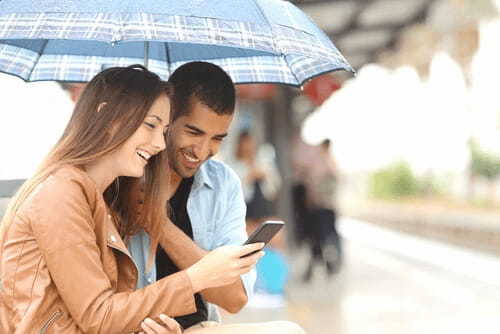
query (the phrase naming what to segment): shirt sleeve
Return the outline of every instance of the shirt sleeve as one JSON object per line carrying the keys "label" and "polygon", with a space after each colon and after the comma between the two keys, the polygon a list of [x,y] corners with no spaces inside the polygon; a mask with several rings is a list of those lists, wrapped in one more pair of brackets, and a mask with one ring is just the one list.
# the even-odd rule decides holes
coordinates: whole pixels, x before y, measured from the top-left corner
{"label": "shirt sleeve", "polygon": [[[241,182],[235,172],[228,168],[224,186],[227,194],[225,212],[222,216],[222,220],[217,223],[214,241],[214,248],[226,245],[241,245],[247,240],[248,236],[246,230],[246,206],[241,185]],[[254,268],[251,271],[241,276],[241,277],[248,299],[250,299],[253,294],[256,277],[256,272]]]}

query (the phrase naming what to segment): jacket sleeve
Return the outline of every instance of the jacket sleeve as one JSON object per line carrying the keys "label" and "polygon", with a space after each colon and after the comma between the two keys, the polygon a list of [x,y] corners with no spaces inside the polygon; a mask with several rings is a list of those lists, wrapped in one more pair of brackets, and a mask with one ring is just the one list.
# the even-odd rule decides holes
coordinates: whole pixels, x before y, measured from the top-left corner
{"label": "jacket sleeve", "polygon": [[141,321],[148,317],[156,318],[160,313],[175,316],[192,313],[196,310],[191,283],[185,271],[178,272],[142,289],[131,292],[114,292],[108,277],[104,271],[94,229],[95,225],[89,200],[83,186],[74,180],[55,180],[49,185],[50,200],[42,201],[35,208],[35,218],[32,222],[33,232],[44,258],[49,272],[59,294],[74,320],[84,333],[128,333],[139,330]]}

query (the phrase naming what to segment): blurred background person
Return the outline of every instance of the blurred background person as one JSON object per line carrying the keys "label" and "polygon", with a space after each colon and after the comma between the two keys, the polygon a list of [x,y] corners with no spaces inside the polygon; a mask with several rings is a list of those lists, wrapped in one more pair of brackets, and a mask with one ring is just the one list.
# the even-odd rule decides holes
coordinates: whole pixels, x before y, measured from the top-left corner
{"label": "blurred background person", "polygon": [[85,83],[62,82],[58,82],[58,83],[63,90],[67,92],[69,96],[73,103],[76,103],[80,97],[87,84]]}
{"label": "blurred background person", "polygon": [[296,134],[291,145],[291,165],[293,174],[292,195],[292,203],[294,215],[294,231],[293,235],[295,244],[298,246],[304,246],[307,242],[311,233],[311,228],[309,220],[309,214],[306,185],[306,180],[308,173],[309,163],[315,159],[315,147],[307,144],[302,140],[299,134]]}
{"label": "blurred background person", "polygon": [[341,247],[341,242],[336,228],[337,210],[335,206],[338,180],[338,174],[335,162],[330,149],[332,142],[326,138],[319,146],[313,148],[314,154],[310,154],[306,164],[299,170],[304,183],[296,185],[295,196],[299,211],[299,218],[303,226],[305,240],[310,250],[310,258],[302,279],[306,282],[311,280],[315,265],[319,263],[325,266],[326,272],[330,276],[337,272],[340,267],[342,254]]}
{"label": "blurred background person", "polygon": [[234,157],[231,162],[232,167],[241,179],[247,208],[246,218],[249,229],[254,230],[258,224],[275,215],[274,205],[274,201],[281,183],[281,179],[274,162],[274,149],[266,144],[258,148],[252,135],[247,131],[242,131],[237,141]]}

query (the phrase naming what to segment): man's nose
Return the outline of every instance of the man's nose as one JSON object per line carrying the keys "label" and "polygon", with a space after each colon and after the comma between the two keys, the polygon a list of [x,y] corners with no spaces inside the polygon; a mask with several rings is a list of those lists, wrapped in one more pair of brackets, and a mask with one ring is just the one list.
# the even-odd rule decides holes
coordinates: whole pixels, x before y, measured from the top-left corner
{"label": "man's nose", "polygon": [[207,159],[207,157],[209,157],[211,153],[210,140],[206,139],[202,139],[195,145],[194,149],[194,153],[198,159],[203,160]]}

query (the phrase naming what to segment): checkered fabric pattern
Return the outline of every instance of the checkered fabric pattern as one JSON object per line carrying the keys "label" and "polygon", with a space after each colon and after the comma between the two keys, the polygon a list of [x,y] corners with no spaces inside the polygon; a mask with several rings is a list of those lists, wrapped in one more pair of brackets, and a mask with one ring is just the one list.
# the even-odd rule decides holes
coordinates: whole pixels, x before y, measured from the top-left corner
{"label": "checkered fabric pattern", "polygon": [[[198,17],[173,16],[139,13],[124,14],[116,13],[101,14],[89,13],[16,13],[0,15],[0,71],[18,76],[26,81],[56,80],[61,81],[89,81],[93,76],[107,67],[143,63],[143,57],[124,55],[117,57],[101,56],[107,52],[100,52],[95,55],[86,55],[75,54],[69,51],[63,54],[50,54],[21,45],[15,45],[17,41],[22,41],[83,40],[98,41],[107,48],[111,48],[115,45],[129,42],[148,41],[165,43],[165,49],[172,47],[170,43],[185,43],[202,45],[221,49],[219,58],[210,57],[205,59],[203,54],[196,55],[196,60],[206,60],[219,65],[229,73],[235,83],[255,83],[259,82],[280,83],[299,86],[309,79],[322,73],[342,69],[353,71],[351,67],[333,44],[323,33],[313,34],[286,26],[271,23],[271,29],[251,23]],[[170,63],[167,56],[163,58],[157,55],[151,55],[147,66],[162,77],[166,79],[174,69],[193,58]],[[250,56],[224,57],[224,51],[227,47],[259,51],[264,55]]]}

